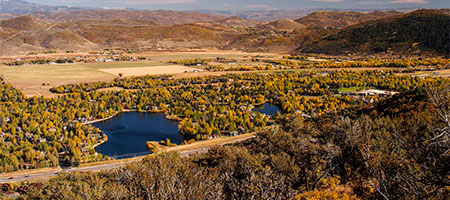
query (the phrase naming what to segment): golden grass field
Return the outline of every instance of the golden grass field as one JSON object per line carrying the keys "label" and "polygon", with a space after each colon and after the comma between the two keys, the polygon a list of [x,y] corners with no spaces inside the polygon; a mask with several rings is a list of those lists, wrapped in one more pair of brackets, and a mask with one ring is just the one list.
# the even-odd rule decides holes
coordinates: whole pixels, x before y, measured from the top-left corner
{"label": "golden grass field", "polygon": [[143,67],[139,67],[129,68],[131,67],[123,68],[117,68],[99,69],[99,71],[111,74],[112,75],[117,75],[120,73],[122,73],[124,77],[136,76],[155,75],[173,74],[177,74],[187,72],[194,72],[192,71],[197,69],[193,68],[179,65],[169,65],[165,66],[159,66]]}
{"label": "golden grass field", "polygon": [[[143,56],[148,57],[149,61],[129,62],[97,63],[63,64],[47,65],[6,66],[0,66],[0,75],[16,88],[22,90],[26,96],[39,96],[54,97],[59,95],[49,92],[49,88],[66,84],[72,84],[101,81],[110,81],[118,77],[119,73],[123,73],[125,77],[130,76],[156,75],[173,74],[177,77],[187,77],[209,75],[216,74],[211,72],[191,73],[184,73],[185,71],[192,72],[195,68],[177,65],[170,65],[165,63],[171,60],[176,60],[196,58],[212,58],[221,57],[237,59],[242,59],[257,55],[263,55],[269,57],[279,57],[282,55],[272,54],[264,54],[246,53],[235,51],[207,51],[203,52],[157,52],[141,54],[134,54],[131,56]],[[6,59],[6,57],[0,57],[0,59]],[[57,56],[65,56],[63,54]],[[218,75],[224,73],[217,73]]]}

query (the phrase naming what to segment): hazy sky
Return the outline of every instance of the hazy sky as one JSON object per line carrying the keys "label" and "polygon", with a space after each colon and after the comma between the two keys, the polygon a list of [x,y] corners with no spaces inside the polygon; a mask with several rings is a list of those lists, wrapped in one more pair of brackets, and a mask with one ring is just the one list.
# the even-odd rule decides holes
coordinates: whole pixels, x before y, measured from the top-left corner
{"label": "hazy sky", "polygon": [[197,10],[201,9],[216,10],[263,10],[286,9],[300,9],[323,8],[342,8],[346,9],[350,8],[363,9],[399,8],[421,7],[422,8],[450,8],[450,0],[27,0],[31,2],[50,5],[73,6],[95,7],[108,8],[122,8],[129,7],[147,9],[161,9],[184,10]]}

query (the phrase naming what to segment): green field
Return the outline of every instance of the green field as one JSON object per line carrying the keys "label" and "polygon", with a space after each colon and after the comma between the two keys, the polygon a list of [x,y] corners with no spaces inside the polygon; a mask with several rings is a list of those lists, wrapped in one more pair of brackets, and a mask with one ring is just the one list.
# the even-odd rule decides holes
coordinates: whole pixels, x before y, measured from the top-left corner
{"label": "green field", "polygon": [[338,89],[338,92],[346,92],[344,93],[351,92],[358,92],[366,89],[370,89],[371,88],[363,87],[352,87],[348,88],[342,88]]}

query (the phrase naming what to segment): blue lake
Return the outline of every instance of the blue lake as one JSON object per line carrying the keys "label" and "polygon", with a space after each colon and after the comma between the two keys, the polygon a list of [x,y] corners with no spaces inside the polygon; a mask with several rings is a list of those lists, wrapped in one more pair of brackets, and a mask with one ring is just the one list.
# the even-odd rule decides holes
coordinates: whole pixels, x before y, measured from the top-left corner
{"label": "blue lake", "polygon": [[125,112],[119,114],[111,119],[93,124],[91,124],[106,133],[108,137],[108,141],[101,145],[96,147],[96,151],[105,155],[116,158],[125,158],[143,155],[145,155],[149,153],[146,148],[146,141],[157,141],[166,140],[166,137],[170,139],[172,143],[180,144],[184,139],[178,133],[178,122],[176,121],[166,119],[164,113],[149,113],[129,112]]}
{"label": "blue lake", "polygon": [[260,113],[268,115],[274,115],[278,112],[282,113],[282,112],[278,106],[272,105],[270,103],[266,103],[262,105],[255,106],[252,111],[260,112]]}

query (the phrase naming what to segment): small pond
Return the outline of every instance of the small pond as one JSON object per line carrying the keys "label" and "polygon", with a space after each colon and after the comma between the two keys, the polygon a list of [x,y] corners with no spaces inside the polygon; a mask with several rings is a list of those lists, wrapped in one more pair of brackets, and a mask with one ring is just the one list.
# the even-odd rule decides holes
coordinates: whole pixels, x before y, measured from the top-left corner
{"label": "small pond", "polygon": [[273,105],[269,103],[265,103],[265,104],[255,106],[252,111],[260,112],[260,113],[273,116],[274,115],[278,112],[282,113],[282,112],[278,106]]}
{"label": "small pond", "polygon": [[157,141],[166,140],[166,137],[170,139],[172,143],[180,144],[184,139],[178,133],[178,122],[176,121],[166,119],[164,113],[150,113],[128,112],[123,112],[108,120],[92,124],[94,126],[106,133],[108,137],[108,141],[101,145],[96,147],[96,151],[105,155],[115,158],[127,158],[149,154],[146,148],[146,141]]}

